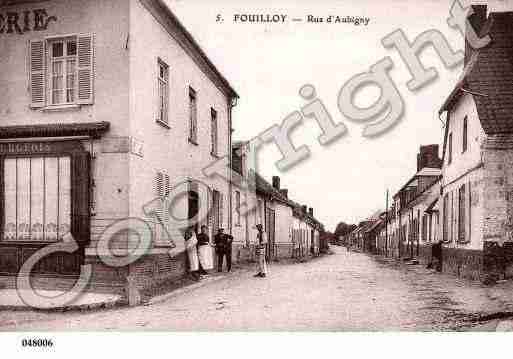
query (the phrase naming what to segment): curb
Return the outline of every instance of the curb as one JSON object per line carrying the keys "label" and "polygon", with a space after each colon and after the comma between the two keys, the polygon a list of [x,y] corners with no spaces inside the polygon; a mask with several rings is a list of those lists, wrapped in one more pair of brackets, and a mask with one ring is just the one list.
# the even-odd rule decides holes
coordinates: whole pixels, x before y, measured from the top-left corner
{"label": "curb", "polygon": [[127,306],[127,303],[125,299],[122,298],[115,301],[109,302],[103,302],[87,304],[77,305],[67,305],[58,307],[43,309],[45,308],[37,308],[25,306],[9,305],[0,305],[0,311],[31,311],[51,313],[71,312],[90,311],[108,309],[114,309],[112,308]]}
{"label": "curb", "polygon": [[187,293],[194,290],[219,281],[225,279],[232,277],[236,274],[241,274],[250,270],[247,268],[241,268],[236,271],[226,274],[215,276],[208,278],[196,283],[180,288],[174,290],[166,294],[161,295],[153,297],[140,305],[144,306],[149,306],[161,303],[176,296]]}

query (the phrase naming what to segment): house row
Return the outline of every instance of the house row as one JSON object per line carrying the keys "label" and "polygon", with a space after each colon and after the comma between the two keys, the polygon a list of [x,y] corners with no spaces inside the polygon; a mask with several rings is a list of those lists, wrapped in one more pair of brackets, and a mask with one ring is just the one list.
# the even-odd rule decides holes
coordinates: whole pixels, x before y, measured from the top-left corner
{"label": "house row", "polygon": [[463,277],[488,281],[511,277],[513,273],[513,50],[513,12],[492,12],[488,14],[486,5],[473,6],[474,13],[469,19],[480,36],[490,35],[491,41],[485,48],[473,50],[468,43],[465,50],[464,70],[458,82],[438,112],[445,120],[443,144],[440,152],[437,144],[421,146],[417,161],[417,171],[394,195],[390,206],[374,223],[380,231],[369,233],[372,227],[360,226],[354,236],[369,234],[369,246],[362,248],[371,252],[397,258],[416,259],[424,263],[440,263],[439,269]]}
{"label": "house row", "polygon": [[[234,258],[241,260],[254,260],[257,237],[256,224],[262,224],[267,235],[268,241],[266,253],[268,260],[290,259],[303,260],[319,255],[322,248],[326,247],[321,241],[321,235],[324,231],[324,226],[314,216],[314,209],[305,205],[301,205],[290,198],[288,189],[281,187],[281,180],[279,176],[272,176],[272,183],[267,182],[255,169],[254,158],[254,152],[249,142],[238,142],[233,145],[232,162],[232,168],[236,175],[233,182],[234,214],[235,219],[233,233],[235,239]],[[245,203],[253,208],[247,213],[241,213],[240,209]],[[240,185],[245,182],[247,186]]]}
{"label": "house row", "polygon": [[[183,238],[170,218],[198,219],[193,225],[208,225],[210,238],[222,227],[234,236],[236,256],[241,257],[256,240],[255,224],[263,223],[270,239],[268,254],[269,258],[306,254],[312,248],[316,251],[321,226],[311,213],[289,200],[277,181],[272,186],[260,178],[255,194],[259,210],[251,216],[242,217],[238,211],[241,201],[250,193],[235,190],[230,165],[218,176],[205,176],[204,169],[220,159],[232,156],[234,123],[231,112],[240,97],[163,0],[47,0],[43,1],[9,0],[0,3],[0,278],[16,275],[31,256],[52,244],[74,242],[78,248],[72,252],[57,252],[45,257],[32,269],[32,273],[55,279],[76,278],[81,272],[81,265],[91,265],[93,283],[101,283],[109,288],[122,288],[128,280],[141,289],[183,275],[186,270]],[[102,258],[131,252],[139,247],[142,236],[149,228],[153,238],[144,256],[124,266],[109,266]],[[209,212],[200,218],[201,189],[206,190]],[[179,190],[187,196],[174,196]],[[292,251],[298,242],[300,252]]]}

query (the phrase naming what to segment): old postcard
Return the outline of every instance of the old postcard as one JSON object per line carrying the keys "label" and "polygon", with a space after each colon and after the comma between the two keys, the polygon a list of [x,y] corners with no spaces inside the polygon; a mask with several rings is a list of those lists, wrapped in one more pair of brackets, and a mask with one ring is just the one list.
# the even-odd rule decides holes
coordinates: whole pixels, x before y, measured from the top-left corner
{"label": "old postcard", "polygon": [[171,0],[0,0],[0,332],[16,335],[15,346],[26,353],[52,351],[63,341],[55,333],[122,332],[128,342],[135,332],[261,332],[444,332],[507,332],[513,330],[513,0],[495,0],[231,1]]}

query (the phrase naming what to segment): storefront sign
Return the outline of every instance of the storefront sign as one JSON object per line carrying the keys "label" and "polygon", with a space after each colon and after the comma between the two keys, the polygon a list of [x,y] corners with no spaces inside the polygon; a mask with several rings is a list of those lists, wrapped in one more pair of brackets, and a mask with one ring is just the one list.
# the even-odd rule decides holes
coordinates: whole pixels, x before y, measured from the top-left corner
{"label": "storefront sign", "polygon": [[28,10],[20,12],[10,11],[4,13],[0,13],[0,34],[17,34],[21,35],[27,32],[34,31],[42,31],[46,30],[51,22],[57,22],[57,16],[49,16],[46,9],[36,9],[34,10]]}
{"label": "storefront sign", "polygon": [[30,142],[28,143],[0,143],[0,155],[14,155],[31,153],[47,153],[52,152],[52,146],[50,142]]}

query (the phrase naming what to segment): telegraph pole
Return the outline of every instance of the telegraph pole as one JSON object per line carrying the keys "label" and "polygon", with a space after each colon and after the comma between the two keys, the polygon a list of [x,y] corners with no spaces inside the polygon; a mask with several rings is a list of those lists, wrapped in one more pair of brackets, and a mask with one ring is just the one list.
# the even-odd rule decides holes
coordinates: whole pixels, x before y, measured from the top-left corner
{"label": "telegraph pole", "polygon": [[389,209],[388,205],[389,201],[389,189],[387,189],[386,192],[386,203],[385,222],[385,257],[388,257],[388,213]]}

